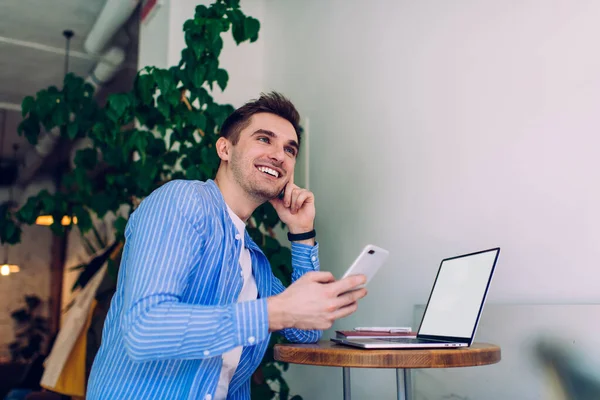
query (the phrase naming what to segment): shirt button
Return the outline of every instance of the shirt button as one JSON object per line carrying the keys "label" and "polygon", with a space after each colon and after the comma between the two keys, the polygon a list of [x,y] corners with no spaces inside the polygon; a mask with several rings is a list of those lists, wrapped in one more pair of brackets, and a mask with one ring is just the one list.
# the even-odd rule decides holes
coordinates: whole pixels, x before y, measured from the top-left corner
{"label": "shirt button", "polygon": [[235,237],[236,240],[240,240],[241,237],[240,234],[236,234]]}
{"label": "shirt button", "polygon": [[240,270],[240,276],[243,277],[244,275],[244,274],[243,270]]}
{"label": "shirt button", "polygon": [[315,262],[317,258],[316,256],[312,256],[311,259],[314,263]]}
{"label": "shirt button", "polygon": [[248,339],[248,341],[251,345],[252,344],[255,342],[255,338],[254,336],[250,336]]}
{"label": "shirt button", "polygon": [[207,356],[211,353],[207,350],[206,350],[202,353],[206,356]]}
{"label": "shirt button", "polygon": [[210,400],[212,399],[212,395],[210,394],[208,394],[205,396],[205,400]]}

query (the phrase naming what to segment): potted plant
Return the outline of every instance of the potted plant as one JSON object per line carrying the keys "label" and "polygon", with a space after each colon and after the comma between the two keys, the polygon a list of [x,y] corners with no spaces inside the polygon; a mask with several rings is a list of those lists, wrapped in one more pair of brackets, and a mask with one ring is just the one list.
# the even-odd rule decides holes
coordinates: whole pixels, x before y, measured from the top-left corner
{"label": "potted plant", "polygon": [[45,350],[44,346],[47,342],[49,330],[47,318],[43,317],[40,313],[41,300],[36,295],[27,295],[25,298],[25,306],[12,312],[11,316],[16,324],[15,341],[9,345],[11,356],[13,362],[30,362],[33,360]]}
{"label": "potted plant", "polygon": [[[217,104],[211,95],[212,89],[226,90],[229,74],[219,66],[219,56],[223,47],[222,33],[230,31],[236,43],[257,41],[260,23],[240,10],[239,0],[217,0],[209,6],[197,5],[194,17],[183,24],[186,47],[182,50],[179,64],[168,69],[147,67],[138,72],[131,92],[112,94],[102,109],[93,100],[93,87],[71,73],[65,77],[62,89],[50,87],[24,99],[22,105],[23,120],[18,130],[34,145],[44,130],[59,129],[62,140],[73,142],[87,137],[92,146],[77,151],[74,160],[75,167],[62,175],[58,189],[54,195],[45,190],[32,197],[18,210],[0,209],[0,238],[1,242],[16,243],[20,240],[20,224],[33,224],[39,215],[51,214],[55,222],[50,228],[57,234],[68,232],[72,227],[59,224],[64,215],[77,217],[78,228],[84,233],[92,228],[92,214],[102,220],[109,212],[116,216],[114,227],[118,244],[124,242],[124,231],[129,215],[140,201],[165,182],[181,178],[203,180],[214,177],[220,162],[214,147],[222,122],[235,109],[230,105]],[[275,275],[286,285],[290,284],[291,266],[291,251],[276,240],[273,228],[281,222],[272,206],[267,203],[257,209],[248,223],[248,232],[269,259]],[[253,398],[270,399],[277,395],[281,399],[289,399],[289,390],[281,373],[288,365],[273,360],[272,347],[252,380]],[[279,391],[272,390],[270,383],[278,382]],[[83,266],[84,277],[91,276]],[[274,338],[271,344],[282,339]]]}

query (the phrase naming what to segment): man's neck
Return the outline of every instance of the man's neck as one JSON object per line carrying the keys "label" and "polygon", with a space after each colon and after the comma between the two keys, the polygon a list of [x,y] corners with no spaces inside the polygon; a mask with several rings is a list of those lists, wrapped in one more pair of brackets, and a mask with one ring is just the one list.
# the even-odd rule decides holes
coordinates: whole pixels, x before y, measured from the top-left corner
{"label": "man's neck", "polygon": [[242,221],[246,222],[250,217],[256,208],[260,206],[262,203],[253,198],[249,195],[238,185],[231,179],[226,174],[223,169],[219,169],[214,180],[218,187],[226,203],[231,209]]}

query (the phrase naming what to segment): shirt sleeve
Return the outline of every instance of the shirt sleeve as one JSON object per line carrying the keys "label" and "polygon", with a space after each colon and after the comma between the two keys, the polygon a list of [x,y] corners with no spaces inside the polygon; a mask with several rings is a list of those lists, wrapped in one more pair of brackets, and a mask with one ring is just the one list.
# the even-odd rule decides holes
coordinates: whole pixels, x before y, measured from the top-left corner
{"label": "shirt sleeve", "polygon": [[165,185],[144,200],[130,220],[126,235],[127,240],[123,258],[125,268],[123,272],[124,298],[122,321],[122,333],[126,351],[134,361],[146,361],[176,359],[196,359],[213,357],[239,346],[251,345],[268,338],[268,319],[266,298],[221,306],[206,306],[183,303],[182,298],[190,273],[197,265],[202,253],[204,217],[202,213],[202,196],[195,187],[184,181],[174,181]]}
{"label": "shirt sleeve", "polygon": [[[318,253],[319,247],[318,243],[313,246],[292,242],[291,250],[292,254],[292,265],[293,269],[292,276],[292,282],[294,282],[306,273],[312,271],[319,271],[320,267]],[[294,328],[285,328],[279,332],[288,340],[295,343],[316,343],[321,337],[323,332],[319,330],[302,330]],[[286,289],[278,278],[274,278],[273,291],[273,295],[277,295]]]}

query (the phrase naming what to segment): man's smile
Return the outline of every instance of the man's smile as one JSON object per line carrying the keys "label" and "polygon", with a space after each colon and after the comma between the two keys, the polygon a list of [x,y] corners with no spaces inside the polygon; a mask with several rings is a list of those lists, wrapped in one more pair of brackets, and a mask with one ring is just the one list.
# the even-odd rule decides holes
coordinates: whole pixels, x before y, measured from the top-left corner
{"label": "man's smile", "polygon": [[279,178],[281,174],[280,171],[277,170],[271,167],[263,166],[257,166],[257,169],[261,172],[275,178]]}

